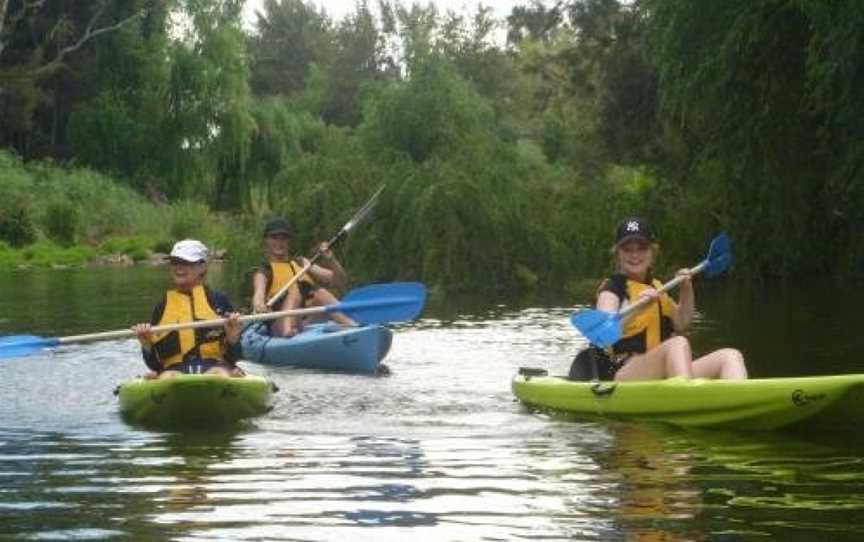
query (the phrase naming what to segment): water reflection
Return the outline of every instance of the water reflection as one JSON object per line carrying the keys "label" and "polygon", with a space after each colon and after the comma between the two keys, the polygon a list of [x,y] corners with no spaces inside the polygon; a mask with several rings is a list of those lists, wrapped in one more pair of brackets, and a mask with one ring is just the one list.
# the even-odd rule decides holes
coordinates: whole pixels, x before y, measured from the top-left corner
{"label": "water reflection", "polygon": [[615,511],[616,522],[627,535],[628,540],[647,542],[696,540],[702,535],[704,526],[699,522],[704,506],[702,489],[692,481],[691,472],[698,461],[688,449],[675,451],[668,450],[660,434],[649,425],[611,424],[610,429],[614,437],[614,444],[608,453],[597,459],[602,467],[618,476],[620,491]]}

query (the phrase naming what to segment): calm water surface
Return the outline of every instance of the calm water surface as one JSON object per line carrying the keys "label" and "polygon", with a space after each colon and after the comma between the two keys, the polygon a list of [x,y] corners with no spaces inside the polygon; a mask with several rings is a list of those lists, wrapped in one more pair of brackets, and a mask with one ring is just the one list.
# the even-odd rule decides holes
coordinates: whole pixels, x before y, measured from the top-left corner
{"label": "calm water surface", "polygon": [[[120,420],[112,391],[117,384],[144,371],[133,340],[74,346],[22,359],[0,361],[0,538],[27,540],[653,540],[859,540],[864,523],[864,438],[854,435],[747,433],[683,430],[661,425],[564,421],[529,412],[513,400],[508,381],[519,366],[538,366],[563,374],[580,340],[567,321],[575,305],[572,300],[442,304],[434,299],[420,321],[398,327],[388,362],[393,375],[379,378],[270,369],[247,362],[246,370],[273,378],[281,388],[274,412],[229,432],[165,433],[130,428]],[[698,289],[700,312],[693,338],[698,350],[731,343],[745,350],[754,377],[864,372],[853,349],[857,336],[853,311],[837,314],[837,292],[829,287],[751,292],[728,283]],[[137,269],[0,273],[0,334],[63,335],[115,329],[146,318],[165,283],[164,270]],[[853,308],[863,301],[843,293],[844,303]],[[210,279],[219,285],[218,269]]]}

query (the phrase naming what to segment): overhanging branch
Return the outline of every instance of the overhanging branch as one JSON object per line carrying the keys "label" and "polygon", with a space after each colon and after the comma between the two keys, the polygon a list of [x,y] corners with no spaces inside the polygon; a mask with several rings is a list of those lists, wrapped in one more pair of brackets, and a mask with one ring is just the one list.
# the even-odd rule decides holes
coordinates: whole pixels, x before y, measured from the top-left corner
{"label": "overhanging branch", "polygon": [[73,44],[63,48],[59,51],[56,57],[46,64],[36,69],[33,73],[34,77],[39,78],[49,74],[56,70],[62,66],[66,57],[83,47],[86,43],[100,35],[116,31],[138,18],[143,16],[144,11],[140,11],[124,19],[113,25],[99,28],[94,30],[94,27],[104,11],[105,5],[103,4],[97,11],[89,22],[83,35]]}

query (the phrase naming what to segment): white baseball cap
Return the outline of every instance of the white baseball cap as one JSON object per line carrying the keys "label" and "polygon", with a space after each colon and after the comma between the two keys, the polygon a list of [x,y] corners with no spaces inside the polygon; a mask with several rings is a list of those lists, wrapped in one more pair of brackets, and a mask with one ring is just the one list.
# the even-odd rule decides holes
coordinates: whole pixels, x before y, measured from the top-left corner
{"label": "white baseball cap", "polygon": [[192,263],[206,262],[208,257],[208,250],[206,246],[198,240],[187,239],[177,242],[173,247],[170,254],[170,258],[177,258]]}

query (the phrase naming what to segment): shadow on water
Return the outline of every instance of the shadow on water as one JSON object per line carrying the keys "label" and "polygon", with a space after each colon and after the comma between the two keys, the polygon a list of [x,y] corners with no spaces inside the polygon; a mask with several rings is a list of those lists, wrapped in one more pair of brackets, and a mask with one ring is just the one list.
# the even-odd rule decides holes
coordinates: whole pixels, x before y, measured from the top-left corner
{"label": "shadow on water", "polygon": [[[352,486],[346,500],[363,502],[356,510],[346,511],[338,515],[360,526],[435,526],[438,522],[437,514],[410,510],[406,505],[424,498],[424,491],[408,481],[426,476],[427,465],[420,442],[414,439],[388,438],[369,436],[357,436],[350,439],[354,447],[350,455],[350,463],[355,465],[358,461],[364,465],[362,473],[355,471],[355,475],[362,475],[369,483]],[[399,510],[392,507],[398,502],[406,509]],[[376,503],[382,503],[377,507],[372,507]]]}

